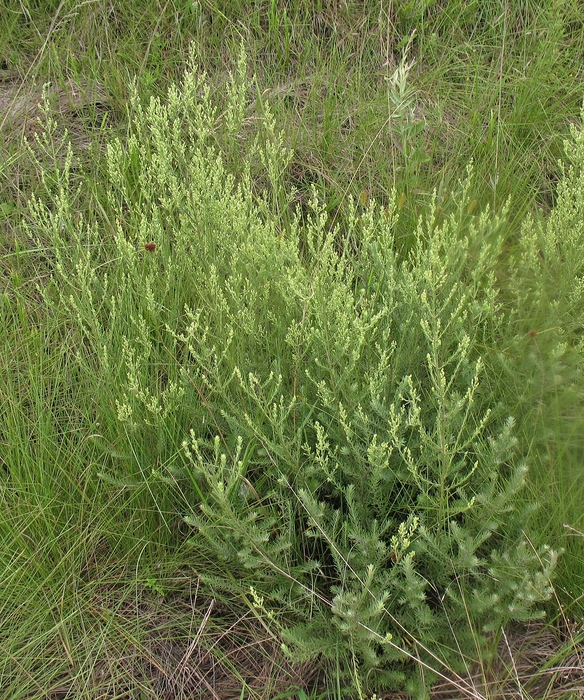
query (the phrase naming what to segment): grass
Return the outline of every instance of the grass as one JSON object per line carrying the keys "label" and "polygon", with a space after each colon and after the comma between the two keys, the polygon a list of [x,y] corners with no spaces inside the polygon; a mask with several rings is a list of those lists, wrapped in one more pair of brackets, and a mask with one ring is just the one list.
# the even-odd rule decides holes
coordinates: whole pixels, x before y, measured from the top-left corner
{"label": "grass", "polygon": [[[0,614],[0,686],[10,698],[182,697],[205,692],[211,697],[340,697],[342,673],[319,663],[292,664],[280,653],[280,637],[258,602],[211,583],[224,575],[205,550],[188,547],[183,515],[191,493],[171,476],[185,467],[181,444],[196,421],[213,420],[205,407],[193,409],[205,394],[193,383],[189,407],[173,414],[137,432],[120,420],[121,387],[137,350],[122,345],[124,315],[117,327],[84,327],[64,312],[50,284],[54,271],[55,241],[35,237],[27,201],[49,188],[56,196],[67,150],[58,137],[68,128],[73,145],[72,182],[83,185],[73,200],[74,211],[105,228],[76,243],[75,213],[63,234],[61,255],[73,265],[86,265],[83,250],[97,251],[119,286],[127,283],[109,245],[118,213],[106,194],[106,145],[130,132],[132,82],[140,97],[165,96],[171,82],[181,80],[192,44],[197,63],[206,73],[219,116],[227,109],[227,77],[240,71],[247,101],[236,136],[218,119],[209,136],[238,180],[250,168],[256,202],[284,240],[294,228],[294,209],[307,223],[313,187],[337,230],[337,243],[359,249],[358,231],[351,221],[350,197],[361,215],[373,199],[386,209],[393,200],[401,217],[393,230],[402,259],[412,249],[417,218],[428,212],[436,190],[436,221],[461,212],[458,182],[472,159],[475,179],[462,215],[471,224],[488,209],[499,214],[510,197],[498,285],[503,299],[516,299],[511,261],[520,259],[522,224],[529,213],[544,220],[558,201],[559,163],[570,124],[578,122],[584,89],[584,11],[578,1],[506,2],[226,2],[173,0],[144,3],[76,2],[14,3],[0,3],[0,98],[3,139],[0,148],[0,279],[2,298],[0,393]],[[534,268],[531,283],[541,296],[507,312],[511,321],[501,353],[486,353],[493,393],[504,387],[502,412],[515,414],[520,449],[531,465],[525,500],[543,503],[532,533],[534,549],[544,543],[563,548],[545,626],[509,631],[499,639],[499,652],[458,676],[465,691],[437,686],[435,695],[470,694],[473,687],[483,697],[576,697],[581,690],[584,539],[582,452],[583,444],[581,315],[554,297],[554,283],[568,295],[570,277],[551,267]],[[184,326],[183,305],[200,293],[198,280],[173,287],[168,269],[163,291],[176,333]],[[49,142],[33,141],[44,83],[55,134]],[[173,380],[181,377],[176,345],[149,359]],[[270,172],[266,155],[279,138],[293,153]],[[98,370],[102,345],[109,346],[111,377]],[[257,344],[267,343],[276,356],[286,344],[283,338],[268,336]],[[139,213],[128,211],[125,226],[139,230]],[[238,63],[242,43],[249,58],[247,68]],[[137,270],[155,278],[154,265]],[[189,280],[180,263],[173,272]],[[128,172],[128,187],[140,168]]]}

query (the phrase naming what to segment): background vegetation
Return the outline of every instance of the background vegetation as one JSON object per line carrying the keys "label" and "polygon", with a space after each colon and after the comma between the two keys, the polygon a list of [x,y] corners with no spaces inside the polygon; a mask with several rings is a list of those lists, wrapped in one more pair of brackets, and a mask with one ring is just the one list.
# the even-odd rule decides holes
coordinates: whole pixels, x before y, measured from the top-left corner
{"label": "background vegetation", "polygon": [[[584,576],[582,315],[584,151],[580,127],[583,90],[584,12],[579,2],[228,2],[3,2],[0,8],[2,370],[0,374],[0,563],[0,686],[8,697],[290,697],[382,694],[382,687],[422,695],[442,676],[440,692],[489,696],[508,693],[506,682],[535,697],[569,695],[582,683],[580,645]],[[506,625],[544,608],[548,617],[529,634]],[[523,669],[521,644],[550,652]],[[489,576],[510,584],[489,591]]]}

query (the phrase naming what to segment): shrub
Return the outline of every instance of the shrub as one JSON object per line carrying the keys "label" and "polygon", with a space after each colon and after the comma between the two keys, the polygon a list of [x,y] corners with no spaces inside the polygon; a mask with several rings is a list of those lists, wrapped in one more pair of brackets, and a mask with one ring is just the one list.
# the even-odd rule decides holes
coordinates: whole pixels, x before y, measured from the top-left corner
{"label": "shrub", "polygon": [[[364,213],[350,203],[351,240],[339,241],[315,195],[309,215],[297,215],[283,227],[270,214],[270,204],[289,199],[277,189],[288,157],[269,112],[254,141],[245,130],[245,69],[232,79],[225,116],[218,117],[204,79],[191,70],[166,101],[132,102],[133,123],[128,141],[114,140],[108,148],[104,192],[97,192],[95,212],[76,213],[71,155],[45,179],[48,197],[31,203],[30,233],[51,252],[52,283],[43,290],[44,299],[62,314],[79,339],[77,355],[87,381],[95,384],[95,413],[103,440],[117,456],[115,480],[146,483],[163,518],[182,506],[194,548],[208,553],[210,565],[200,576],[209,584],[248,598],[267,613],[266,623],[280,630],[288,652],[299,659],[317,654],[335,664],[360,691],[402,687],[421,694],[435,674],[467,666],[487,648],[488,639],[510,621],[538,617],[538,604],[550,596],[550,577],[558,554],[547,547],[533,549],[526,534],[531,509],[517,506],[527,469],[513,434],[513,419],[503,412],[496,382],[482,383],[484,365],[479,349],[488,348],[506,324],[496,285],[496,271],[504,239],[504,218],[468,215],[470,179],[460,187],[458,211],[438,225],[432,206],[416,231],[412,253],[400,260],[393,238],[396,209],[380,210],[373,202]],[[263,199],[255,197],[249,172],[231,175],[217,145],[217,133],[234,142],[246,134],[245,147],[265,160],[271,190]],[[43,143],[48,153],[55,128],[49,120]]]}

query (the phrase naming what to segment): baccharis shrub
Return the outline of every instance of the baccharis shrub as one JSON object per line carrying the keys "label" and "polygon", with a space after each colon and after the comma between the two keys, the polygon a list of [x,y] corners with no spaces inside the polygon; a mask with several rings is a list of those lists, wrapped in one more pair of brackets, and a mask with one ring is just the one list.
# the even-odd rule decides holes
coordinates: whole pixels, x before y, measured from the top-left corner
{"label": "baccharis shrub", "polygon": [[[52,246],[54,287],[44,290],[46,300],[67,314],[89,351],[78,359],[102,383],[96,402],[102,432],[110,444],[123,445],[145,475],[155,498],[168,487],[166,479],[152,479],[150,468],[165,464],[182,486],[194,547],[205,550],[216,566],[203,580],[239,595],[253,593],[281,630],[286,647],[297,658],[319,655],[341,665],[360,690],[403,687],[422,693],[434,674],[471,665],[491,634],[512,620],[528,620],[541,614],[537,605],[548,598],[557,553],[546,547],[535,551],[527,538],[529,511],[516,506],[527,468],[513,436],[513,419],[499,411],[496,382],[484,389],[481,352],[507,322],[498,301],[495,272],[503,239],[504,218],[467,216],[467,184],[461,188],[459,213],[436,226],[432,206],[416,232],[416,243],[407,259],[398,259],[393,234],[395,211],[368,210],[349,214],[355,241],[343,248],[315,196],[308,218],[296,218],[283,232],[265,212],[272,198],[257,201],[248,172],[231,174],[217,144],[218,132],[240,139],[246,109],[245,70],[233,79],[226,113],[220,118],[204,78],[193,69],[163,102],[133,100],[130,137],[109,144],[103,198],[93,215],[77,216],[70,187],[71,158],[46,186],[52,196],[32,202],[30,226],[37,238]],[[269,156],[274,188],[289,156],[281,147],[273,118],[268,119],[253,140],[246,134],[249,151]]]}

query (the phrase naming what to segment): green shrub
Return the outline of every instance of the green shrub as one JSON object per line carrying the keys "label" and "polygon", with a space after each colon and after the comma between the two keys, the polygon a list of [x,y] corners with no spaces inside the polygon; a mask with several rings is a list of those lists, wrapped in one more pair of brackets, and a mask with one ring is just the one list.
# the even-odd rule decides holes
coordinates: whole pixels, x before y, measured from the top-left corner
{"label": "green shrub", "polygon": [[[301,659],[319,654],[337,666],[359,690],[404,687],[421,694],[436,674],[467,667],[486,651],[489,638],[510,621],[539,617],[538,603],[547,599],[557,554],[547,547],[534,550],[526,533],[531,509],[517,506],[527,470],[496,382],[483,382],[484,365],[479,350],[491,347],[507,327],[495,280],[504,238],[504,218],[468,215],[470,179],[460,187],[458,211],[438,226],[432,208],[415,233],[415,245],[406,260],[398,258],[394,241],[395,209],[381,210],[372,203],[365,213],[348,202],[351,239],[340,243],[315,196],[308,217],[295,217],[283,231],[269,214],[274,202],[289,201],[278,189],[278,178],[288,158],[269,112],[256,141],[244,140],[251,153],[263,153],[271,189],[261,201],[254,196],[249,172],[230,176],[215,144],[218,131],[237,142],[245,128],[244,72],[233,79],[226,116],[215,114],[209,90],[193,68],[165,102],[133,100],[131,135],[108,146],[105,191],[95,194],[95,211],[75,212],[72,157],[44,174],[48,197],[31,203],[30,233],[51,252],[52,283],[43,288],[44,299],[60,313],[80,340],[77,353],[86,381],[93,382],[99,435],[117,461],[117,472],[104,475],[125,484],[146,483],[166,524],[179,508],[192,528],[191,545],[208,554],[210,565],[200,576],[210,585],[250,599],[267,614],[266,623],[280,630],[289,653]],[[56,126],[49,121],[43,143],[49,153]]]}

